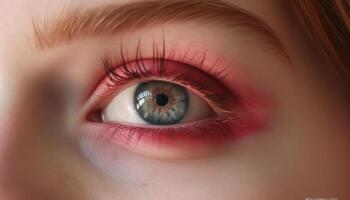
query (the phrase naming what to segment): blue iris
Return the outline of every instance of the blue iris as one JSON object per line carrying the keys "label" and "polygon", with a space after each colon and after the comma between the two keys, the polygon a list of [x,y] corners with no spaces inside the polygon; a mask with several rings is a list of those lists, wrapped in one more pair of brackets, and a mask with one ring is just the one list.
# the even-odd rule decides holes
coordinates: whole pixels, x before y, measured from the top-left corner
{"label": "blue iris", "polygon": [[189,102],[189,96],[187,90],[183,87],[179,85],[170,82],[162,81],[149,81],[140,84],[137,88],[134,94],[134,100],[135,108],[140,117],[146,122],[150,124],[157,125],[171,125],[175,124],[179,122],[185,117],[188,110]]}

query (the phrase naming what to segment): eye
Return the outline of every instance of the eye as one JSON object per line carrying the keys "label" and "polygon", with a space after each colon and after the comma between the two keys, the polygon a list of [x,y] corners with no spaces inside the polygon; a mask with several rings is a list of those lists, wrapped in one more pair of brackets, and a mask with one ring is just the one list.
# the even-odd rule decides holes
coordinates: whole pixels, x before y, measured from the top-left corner
{"label": "eye", "polygon": [[173,125],[205,119],[213,116],[214,115],[213,111],[207,103],[197,94],[195,94],[184,87],[178,84],[166,81],[152,80],[151,81],[143,82],[131,86],[118,93],[102,112],[102,118],[104,122],[119,122],[145,124],[162,126],[167,125]]}
{"label": "eye", "polygon": [[[89,101],[92,106],[87,116],[87,122],[82,129],[83,134],[98,140],[124,147],[129,150],[138,154],[159,159],[180,159],[200,157],[210,154],[224,147],[242,136],[254,133],[265,126],[265,118],[261,118],[263,112],[255,112],[256,106],[250,103],[255,101],[259,95],[245,95],[250,92],[241,92],[242,90],[234,80],[229,80],[224,83],[226,67],[216,64],[219,62],[210,63],[205,60],[206,53],[199,57],[198,62],[192,55],[189,59],[181,53],[177,54],[175,50],[168,55],[163,51],[154,46],[152,58],[143,57],[138,49],[134,58],[129,58],[122,53],[119,60],[108,56],[103,59],[103,64],[106,71],[106,76],[97,87]],[[250,100],[248,96],[253,96],[255,100]]]}

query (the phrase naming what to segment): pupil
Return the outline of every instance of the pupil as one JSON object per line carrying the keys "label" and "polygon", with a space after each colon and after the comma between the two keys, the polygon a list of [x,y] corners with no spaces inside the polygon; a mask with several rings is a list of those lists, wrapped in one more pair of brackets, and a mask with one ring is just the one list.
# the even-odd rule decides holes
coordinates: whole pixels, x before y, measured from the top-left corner
{"label": "pupil", "polygon": [[168,104],[169,99],[167,95],[163,94],[158,94],[157,96],[156,94],[155,100],[157,104],[157,105],[162,106],[164,106]]}

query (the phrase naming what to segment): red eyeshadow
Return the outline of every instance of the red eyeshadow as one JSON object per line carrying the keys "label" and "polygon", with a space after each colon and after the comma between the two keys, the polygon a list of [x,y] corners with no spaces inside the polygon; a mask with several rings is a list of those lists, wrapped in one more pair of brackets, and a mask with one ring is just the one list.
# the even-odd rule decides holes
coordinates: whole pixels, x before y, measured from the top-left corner
{"label": "red eyeshadow", "polygon": [[[96,110],[103,108],[110,99],[117,93],[128,85],[139,82],[142,80],[161,80],[176,83],[185,87],[202,97],[212,108],[215,114],[210,118],[192,122],[185,122],[170,126],[155,126],[144,124],[133,124],[126,122],[97,123],[97,121],[87,122],[83,127],[81,134],[86,135],[105,140],[107,142],[124,146],[129,149],[136,152],[149,152],[144,154],[156,154],[163,151],[181,152],[181,155],[198,155],[202,152],[209,152],[231,143],[242,137],[260,133],[267,128],[271,109],[271,101],[252,87],[239,85],[236,79],[227,79],[224,70],[218,70],[221,66],[208,66],[204,60],[195,66],[165,58],[145,59],[138,58],[136,61],[130,62],[123,61],[124,64],[117,66],[113,66],[112,61],[104,62],[107,67],[109,76],[102,82],[100,87],[96,90],[96,96],[103,98],[100,105]],[[237,76],[230,74],[230,78]]]}

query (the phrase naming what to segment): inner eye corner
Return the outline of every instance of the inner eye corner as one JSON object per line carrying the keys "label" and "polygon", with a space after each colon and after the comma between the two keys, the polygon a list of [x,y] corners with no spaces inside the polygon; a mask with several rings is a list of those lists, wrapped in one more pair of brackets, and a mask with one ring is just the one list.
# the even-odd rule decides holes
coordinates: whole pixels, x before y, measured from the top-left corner
{"label": "inner eye corner", "polygon": [[88,121],[89,122],[100,123],[104,123],[103,116],[103,110],[101,109],[94,109],[87,113],[87,114],[84,120]]}

